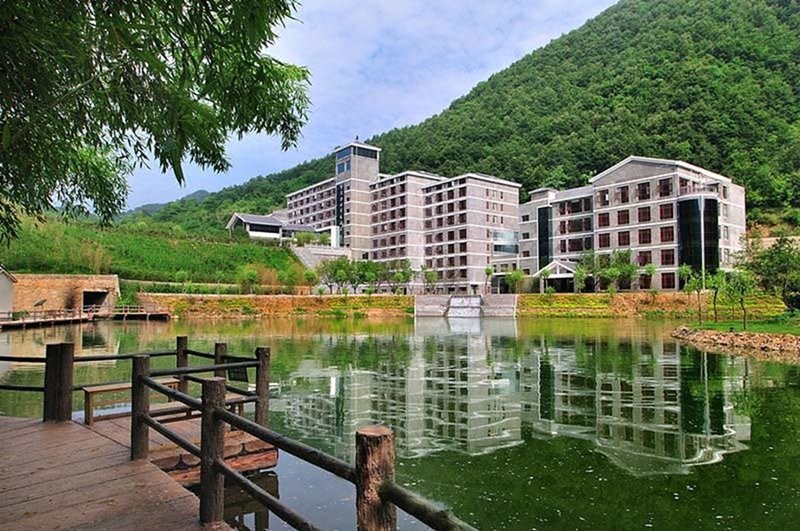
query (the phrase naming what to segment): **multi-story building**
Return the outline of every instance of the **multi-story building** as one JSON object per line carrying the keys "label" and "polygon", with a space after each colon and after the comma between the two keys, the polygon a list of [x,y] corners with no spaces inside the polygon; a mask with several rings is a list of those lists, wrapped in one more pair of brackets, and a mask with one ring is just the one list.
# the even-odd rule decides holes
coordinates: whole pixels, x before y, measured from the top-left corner
{"label": "multi-story building", "polygon": [[732,183],[729,178],[681,161],[630,157],[590,179],[588,186],[566,190],[538,189],[531,193],[530,202],[520,207],[520,267],[529,275],[536,275],[546,267],[551,273],[549,282],[564,290],[573,289],[572,274],[581,254],[593,250],[598,256],[618,250],[630,250],[634,261],[641,266],[654,264],[658,271],[653,278],[643,275],[639,281],[640,287],[674,290],[679,288],[677,269],[680,264],[688,264],[698,271],[712,273],[719,268],[732,268],[734,253],[741,248],[740,238],[745,234],[745,194],[743,188]]}
{"label": "multi-story building", "polygon": [[517,268],[518,253],[519,201],[519,184],[482,174],[471,173],[423,186],[424,202],[425,268],[437,271],[440,283],[440,291],[447,293],[466,293],[482,291],[487,279],[486,268],[490,267],[496,272],[506,272]]}
{"label": "multi-story building", "polygon": [[413,269],[420,270],[423,266],[436,271],[439,277],[438,290],[445,293],[465,293],[481,291],[486,284],[486,267],[500,273],[516,269],[518,260],[519,184],[487,175],[472,173],[450,178],[419,171],[407,171],[393,175],[380,174],[379,169],[380,149],[360,142],[354,142],[336,151],[336,176],[293,193],[287,196],[288,222],[313,227],[316,231],[331,228],[333,245],[350,248],[352,258],[388,262],[407,259]]}
{"label": "multi-story building", "polygon": [[444,181],[444,177],[424,172],[407,171],[396,175],[381,175],[379,179],[370,185],[372,194],[371,201],[372,247],[370,259],[380,262],[389,262],[400,259],[408,259],[412,268],[418,270],[423,266],[424,252],[424,200],[423,187],[429,184]]}
{"label": "multi-story building", "polygon": [[371,212],[371,196],[370,185],[378,179],[380,149],[360,142],[353,142],[335,151],[336,176],[288,195],[287,200],[290,221],[297,224],[308,225],[318,229],[334,227],[335,245],[350,248],[355,259],[367,259],[372,245]]}

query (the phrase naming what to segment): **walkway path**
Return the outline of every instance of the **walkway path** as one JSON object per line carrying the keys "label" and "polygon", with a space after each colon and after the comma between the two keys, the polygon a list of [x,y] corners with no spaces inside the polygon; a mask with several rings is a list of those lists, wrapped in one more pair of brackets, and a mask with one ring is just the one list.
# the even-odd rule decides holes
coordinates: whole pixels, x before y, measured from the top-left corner
{"label": "walkway path", "polygon": [[[63,529],[131,529],[203,529],[199,522],[199,504],[197,498],[149,461],[129,461],[129,449],[124,445],[74,422],[58,423],[44,423],[39,420],[0,417],[0,530]],[[208,527],[204,529],[229,529],[225,526]]]}

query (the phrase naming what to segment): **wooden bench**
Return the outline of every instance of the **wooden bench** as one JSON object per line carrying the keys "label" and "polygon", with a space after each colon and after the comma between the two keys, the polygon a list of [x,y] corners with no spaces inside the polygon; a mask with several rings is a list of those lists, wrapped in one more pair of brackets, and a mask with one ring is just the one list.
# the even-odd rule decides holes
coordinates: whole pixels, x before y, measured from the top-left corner
{"label": "wooden bench", "polygon": [[[120,382],[122,383],[83,387],[84,395],[84,422],[88,425],[92,425],[95,419],[94,414],[94,407],[114,403],[113,401],[96,403],[94,397],[100,394],[130,390],[132,386],[131,382]],[[176,378],[162,378],[155,381],[173,389],[177,389],[179,380]],[[107,415],[99,418],[112,418],[120,415]]]}

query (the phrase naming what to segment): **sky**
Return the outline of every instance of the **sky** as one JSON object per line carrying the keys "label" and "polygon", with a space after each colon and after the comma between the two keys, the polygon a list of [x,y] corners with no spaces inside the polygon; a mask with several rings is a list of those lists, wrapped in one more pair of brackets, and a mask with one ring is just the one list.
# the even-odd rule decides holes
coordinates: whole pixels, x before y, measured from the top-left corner
{"label": "sky", "polygon": [[308,67],[311,73],[310,115],[297,147],[283,152],[276,138],[265,135],[249,135],[240,140],[231,138],[226,147],[232,168],[222,175],[186,163],[186,187],[178,186],[171,172],[163,175],[156,164],[137,170],[129,179],[128,208],[177,199],[199,189],[215,191],[325,155],[358,135],[362,140],[396,127],[415,124],[445,109],[451,101],[469,92],[474,85],[552,40],[576,28],[616,3],[610,0],[305,0],[268,53],[282,60]]}

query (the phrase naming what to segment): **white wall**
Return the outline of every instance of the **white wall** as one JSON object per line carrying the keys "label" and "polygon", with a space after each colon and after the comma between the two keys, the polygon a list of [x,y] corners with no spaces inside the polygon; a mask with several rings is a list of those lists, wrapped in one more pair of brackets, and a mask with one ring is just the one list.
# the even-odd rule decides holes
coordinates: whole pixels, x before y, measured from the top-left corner
{"label": "white wall", "polygon": [[0,274],[0,313],[12,312],[13,304],[13,282],[4,274]]}

